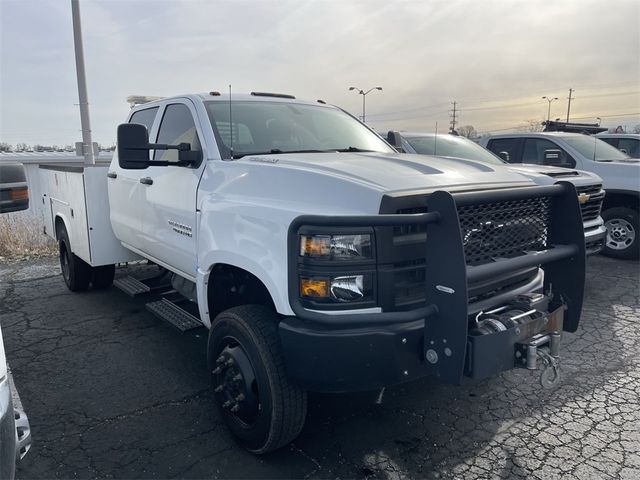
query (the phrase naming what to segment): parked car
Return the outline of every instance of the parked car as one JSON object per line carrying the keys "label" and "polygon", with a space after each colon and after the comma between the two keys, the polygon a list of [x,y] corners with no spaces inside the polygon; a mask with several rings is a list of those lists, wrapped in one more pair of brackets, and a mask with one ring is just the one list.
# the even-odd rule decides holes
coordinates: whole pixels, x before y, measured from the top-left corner
{"label": "parked car", "polygon": [[0,213],[5,213],[28,209],[29,205],[29,195],[26,177],[23,165],[19,163],[8,163],[0,162]]}
{"label": "parked car", "polygon": [[530,163],[580,169],[595,173],[602,178],[606,194],[601,213],[607,229],[604,254],[619,258],[638,258],[640,252],[640,160],[632,158],[597,137],[574,133],[548,132],[550,133],[525,133],[493,135],[481,139],[480,144],[510,163]]}
{"label": "parked car", "polygon": [[301,101],[290,95],[257,92],[230,96],[212,92],[136,103],[117,132],[117,150],[109,166],[28,164],[32,193],[47,223],[46,232],[58,241],[63,278],[71,292],[106,287],[113,282],[115,264],[143,257],[165,269],[159,276],[144,278],[123,277],[113,283],[128,294],[146,299],[147,309],[182,331],[204,326],[210,329],[207,351],[214,398],[229,429],[244,447],[258,455],[281,447],[297,437],[305,422],[308,391],[337,392],[369,390],[432,375],[447,383],[459,383],[464,375],[479,380],[516,367],[543,368],[543,385],[558,381],[557,364],[562,331],[577,330],[584,292],[585,250],[582,219],[575,188],[570,182],[541,186],[518,172],[476,161],[400,154],[355,117],[322,101]]}
{"label": "parked car", "polygon": [[31,443],[31,433],[27,416],[22,410],[14,408],[12,390],[10,383],[1,328],[0,329],[0,479],[14,479],[16,461],[22,459],[30,449]]}
{"label": "parked car", "polygon": [[633,158],[640,158],[640,134],[623,134],[601,133],[596,135],[596,137],[604,141]]}
{"label": "parked car", "polygon": [[584,231],[587,255],[599,253],[602,249],[606,233],[604,221],[600,215],[601,207],[606,193],[602,188],[602,179],[597,175],[590,172],[540,165],[531,165],[527,164],[513,165],[506,162],[487,149],[468,139],[457,135],[444,134],[405,132],[389,132],[386,137],[390,143],[408,153],[474,160],[492,165],[501,165],[528,176],[538,185],[548,185],[563,181],[569,181],[575,185],[579,196],[584,225]]}

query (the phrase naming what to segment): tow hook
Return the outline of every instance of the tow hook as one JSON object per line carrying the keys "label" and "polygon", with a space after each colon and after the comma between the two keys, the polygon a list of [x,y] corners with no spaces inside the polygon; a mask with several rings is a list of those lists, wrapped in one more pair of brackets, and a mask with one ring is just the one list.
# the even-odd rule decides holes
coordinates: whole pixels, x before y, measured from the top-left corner
{"label": "tow hook", "polygon": [[540,377],[540,382],[543,387],[549,389],[554,387],[560,382],[559,359],[559,350],[561,335],[558,331],[544,334],[538,334],[526,341],[518,344],[518,348],[516,354],[516,358],[521,358],[527,369],[534,370],[538,369],[538,357],[542,363]]}
{"label": "tow hook", "polygon": [[560,381],[560,374],[558,362],[558,358],[552,356],[544,350],[538,350],[537,354],[541,359],[544,365],[541,370],[540,379],[541,386],[547,389],[550,389],[556,386]]}

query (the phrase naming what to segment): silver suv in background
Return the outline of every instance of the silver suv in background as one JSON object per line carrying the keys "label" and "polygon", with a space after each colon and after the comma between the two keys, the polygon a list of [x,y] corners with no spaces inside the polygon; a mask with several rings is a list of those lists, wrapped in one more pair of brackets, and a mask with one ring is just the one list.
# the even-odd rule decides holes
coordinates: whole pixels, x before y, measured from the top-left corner
{"label": "silver suv in background", "polygon": [[626,134],[604,133],[600,133],[595,136],[630,156],[633,158],[640,158],[640,134]]}
{"label": "silver suv in background", "polygon": [[603,205],[602,214],[607,230],[604,253],[609,256],[627,259],[638,258],[640,253],[640,160],[631,157],[596,137],[577,133],[553,132],[524,133],[493,135],[481,138],[480,144],[510,163],[530,163],[580,169],[595,173],[602,178],[604,188],[607,192]]}
{"label": "silver suv in background", "polygon": [[602,179],[597,175],[589,172],[539,165],[511,165],[498,157],[493,153],[466,138],[449,134],[420,133],[406,132],[389,132],[386,140],[407,153],[412,153],[478,161],[493,165],[503,165],[526,176],[539,185],[549,185],[561,181],[569,181],[575,185],[579,195],[581,211],[583,217],[586,251],[589,255],[598,253],[602,250],[606,231],[600,212],[605,193],[602,187]]}

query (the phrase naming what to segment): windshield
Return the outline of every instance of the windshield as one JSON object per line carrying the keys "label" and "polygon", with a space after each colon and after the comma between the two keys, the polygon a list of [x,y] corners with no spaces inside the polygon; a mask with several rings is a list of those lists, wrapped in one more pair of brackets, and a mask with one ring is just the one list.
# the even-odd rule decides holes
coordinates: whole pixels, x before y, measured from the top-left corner
{"label": "windshield", "polygon": [[629,156],[614,147],[603,141],[594,137],[583,135],[577,135],[575,136],[571,136],[561,137],[564,141],[579,152],[583,157],[597,161],[613,161],[626,160],[630,158]]}
{"label": "windshield", "polygon": [[233,139],[232,143],[229,119],[230,110],[228,101],[208,101],[205,105],[224,158],[230,158],[233,146],[233,158],[239,158],[245,155],[278,153],[342,151],[373,151],[393,154],[393,149],[361,123],[338,108],[332,107],[280,102],[248,101],[236,101],[232,102]]}
{"label": "windshield", "polygon": [[432,155],[451,157],[478,161],[491,164],[502,164],[506,163],[486,149],[468,139],[447,134],[438,136],[434,135],[409,137],[404,137],[413,149],[419,154]]}

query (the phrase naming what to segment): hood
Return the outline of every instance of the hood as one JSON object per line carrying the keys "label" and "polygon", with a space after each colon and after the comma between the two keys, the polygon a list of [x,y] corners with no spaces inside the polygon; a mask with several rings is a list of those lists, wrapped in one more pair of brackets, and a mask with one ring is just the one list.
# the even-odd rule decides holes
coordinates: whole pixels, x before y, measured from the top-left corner
{"label": "hood", "polygon": [[217,162],[215,169],[207,169],[201,182],[201,192],[215,192],[215,200],[211,203],[218,208],[226,202],[249,205],[269,206],[284,210],[289,210],[292,218],[303,213],[328,215],[378,214],[383,196],[390,193],[400,195],[421,192],[427,193],[439,190],[473,190],[536,185],[530,179],[501,165],[495,166],[473,161],[426,156],[392,153],[388,154],[363,152],[325,152],[319,153],[300,153],[247,156],[234,161]]}
{"label": "hood", "polygon": [[328,152],[324,153],[280,154],[246,157],[236,162],[251,164],[266,164],[276,169],[299,170],[312,174],[334,177],[374,189],[382,193],[421,189],[444,189],[460,187],[468,189],[470,185],[487,188],[503,185],[532,185],[521,173],[499,165],[491,165],[471,160],[421,155],[392,153],[386,154],[375,152]]}
{"label": "hood", "polygon": [[640,191],[640,162],[636,159],[628,159],[630,160],[606,162],[608,161],[602,161],[590,162],[590,169],[604,179],[604,190],[626,190],[636,192]]}
{"label": "hood", "polygon": [[547,185],[556,183],[560,181],[568,181],[578,186],[597,184],[602,184],[602,178],[591,172],[567,168],[533,164],[510,164],[509,168],[526,176],[535,182],[540,185]]}

